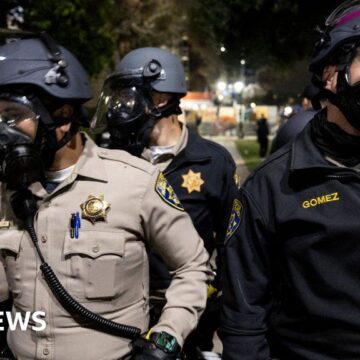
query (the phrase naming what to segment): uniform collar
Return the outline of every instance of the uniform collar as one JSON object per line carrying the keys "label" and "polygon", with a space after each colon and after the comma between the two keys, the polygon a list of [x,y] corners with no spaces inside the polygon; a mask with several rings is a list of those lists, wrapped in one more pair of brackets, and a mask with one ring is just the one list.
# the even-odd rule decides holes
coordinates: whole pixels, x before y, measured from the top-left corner
{"label": "uniform collar", "polygon": [[173,155],[175,156],[177,155],[187,146],[189,134],[188,128],[183,124],[182,125],[182,132],[180,138],[178,142],[175,146],[173,150]]}
{"label": "uniform collar", "polygon": [[108,182],[108,178],[102,158],[102,149],[98,147],[95,143],[86,133],[82,132],[85,142],[85,145],[82,153],[77,163],[73,173],[75,175],[104,182]]}
{"label": "uniform collar", "polygon": [[[162,163],[165,158],[167,162],[172,160],[170,159],[174,157],[177,155],[186,147],[188,140],[188,130],[186,126],[182,124],[182,129],[180,137],[177,143],[170,149],[165,153],[162,155],[160,155],[155,163]],[[150,162],[153,162],[153,156],[152,152],[150,148],[145,148],[141,156],[141,157]]]}
{"label": "uniform collar", "polygon": [[203,139],[194,131],[188,130],[188,140],[186,146],[182,149],[168,166],[165,170],[165,174],[168,174],[174,171],[180,167],[185,163],[191,163],[191,164],[209,161],[211,159],[211,155],[208,150],[204,143],[205,140]]}
{"label": "uniform collar", "polygon": [[190,130],[189,132],[189,136],[188,143],[185,149],[184,150],[184,155],[185,155],[187,159],[197,161],[203,161],[208,160],[211,158],[211,154],[210,154],[207,146],[205,146],[204,142],[205,140],[199,136],[197,132],[194,130]]}
{"label": "uniform collar", "polygon": [[297,175],[301,174],[305,176],[321,178],[326,175],[347,171],[354,171],[350,169],[337,166],[326,159],[317,147],[312,138],[311,121],[296,138],[291,147],[291,158],[290,171],[293,175]]}

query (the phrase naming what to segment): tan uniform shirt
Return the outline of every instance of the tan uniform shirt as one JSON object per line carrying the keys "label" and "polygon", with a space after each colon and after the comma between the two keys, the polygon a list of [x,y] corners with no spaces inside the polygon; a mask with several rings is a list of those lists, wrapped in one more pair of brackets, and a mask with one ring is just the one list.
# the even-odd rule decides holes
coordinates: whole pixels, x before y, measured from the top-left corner
{"label": "tan uniform shirt", "polygon": [[[76,165],[74,172],[49,195],[38,182],[33,184],[30,190],[40,198],[38,211],[35,218],[35,226],[43,255],[66,289],[85,307],[113,321],[138,327],[144,332],[148,325],[148,262],[146,246],[151,245],[162,256],[172,271],[173,277],[172,283],[166,294],[167,304],[154,331],[165,331],[175,336],[181,346],[184,339],[195,326],[206,301],[207,253],[187,214],[183,211],[176,209],[176,202],[159,193],[159,172],[152,165],[125,152],[99,148],[88,138],[84,150]],[[27,233],[20,228],[11,211],[8,207],[4,213],[12,225],[7,229],[0,229],[0,249],[6,270],[7,282],[14,299],[13,311],[20,312],[43,310],[46,314],[47,329],[38,333],[29,327],[27,331],[8,331],[8,344],[18,359],[39,359],[66,360],[77,359],[96,360],[119,359],[130,352],[129,340],[89,329],[80,327],[52,295],[39,270],[40,260]],[[70,215],[77,211],[81,212],[80,205],[86,202],[89,195],[102,195],[111,206],[108,212],[106,221],[97,221],[93,224],[82,218],[79,239],[70,237]],[[6,294],[6,285],[3,280],[0,293]]]}
{"label": "tan uniform shirt", "polygon": [[[0,262],[0,302],[2,302],[8,299],[9,297],[9,290],[7,284],[6,276],[3,264],[4,263]],[[5,219],[5,211],[4,207],[5,191],[4,187],[0,182],[0,232],[2,228],[8,228],[8,226],[9,222]]]}

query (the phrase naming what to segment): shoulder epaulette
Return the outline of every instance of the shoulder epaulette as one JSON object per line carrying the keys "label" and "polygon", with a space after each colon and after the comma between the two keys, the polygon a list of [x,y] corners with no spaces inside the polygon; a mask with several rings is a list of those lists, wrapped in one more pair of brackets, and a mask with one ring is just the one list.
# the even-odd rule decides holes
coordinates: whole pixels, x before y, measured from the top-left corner
{"label": "shoulder epaulette", "polygon": [[233,161],[233,159],[230,153],[224,146],[213,141],[205,138],[202,138],[203,142],[208,146],[214,151],[218,154],[220,155],[227,160]]}
{"label": "shoulder epaulette", "polygon": [[125,151],[121,150],[109,149],[101,148],[98,152],[99,157],[105,159],[121,162],[125,164],[139,169],[147,173],[152,174],[157,169],[153,165],[145,160],[132,155]]}

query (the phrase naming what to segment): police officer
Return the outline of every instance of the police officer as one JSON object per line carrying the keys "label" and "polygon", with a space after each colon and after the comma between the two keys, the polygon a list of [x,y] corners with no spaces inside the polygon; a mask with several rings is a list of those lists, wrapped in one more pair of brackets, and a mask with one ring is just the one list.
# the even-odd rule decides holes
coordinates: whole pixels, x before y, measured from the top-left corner
{"label": "police officer", "polygon": [[[107,80],[99,103],[97,116],[105,120],[111,136],[112,146],[124,149],[147,160],[163,171],[167,179],[173,187],[185,209],[189,214],[210,255],[222,247],[233,200],[236,192],[235,175],[236,168],[233,159],[225,148],[190,131],[179,121],[178,116],[181,112],[179,101],[187,92],[184,70],[180,60],[174,55],[166,50],[148,47],[134,50],[127,54],[118,64],[115,72]],[[197,332],[191,335],[185,344],[185,350],[191,359],[197,358],[197,348],[211,352],[213,335],[219,324],[219,310],[220,270],[217,277],[210,287],[211,298],[199,324]],[[150,258],[152,301],[153,314],[155,319],[159,316],[165,303],[164,294],[170,283],[171,276],[160,256],[153,251]]]}
{"label": "police officer", "polygon": [[71,53],[45,35],[40,38],[22,40],[0,47],[0,117],[2,181],[6,184],[6,196],[9,200],[3,202],[0,227],[0,253],[6,272],[6,279],[0,282],[0,294],[6,294],[6,284],[13,298],[12,317],[40,311],[46,324],[45,330],[36,331],[33,315],[25,332],[19,326],[8,332],[8,344],[16,359],[95,359],[123,359],[131,353],[130,339],[148,330],[148,288],[149,284],[147,247],[154,247],[162,256],[174,274],[166,295],[168,300],[161,317],[149,335],[134,342],[134,359],[175,359],[186,336],[195,326],[206,301],[207,253],[187,214],[163,174],[150,164],[123,151],[99,149],[86,134],[78,131],[79,124],[87,124],[82,115],[81,104],[92,97],[87,76],[81,65]]}
{"label": "police officer", "polygon": [[285,147],[276,152],[248,179],[239,193],[226,245],[226,281],[224,287],[224,303],[221,336],[224,346],[223,359],[299,359],[331,360],[360,359],[360,265],[359,220],[360,196],[359,187],[360,151],[360,47],[360,1],[344,1],[328,18],[315,49],[315,54],[310,67],[316,84],[329,100],[326,108],[316,115],[295,140],[291,147]]}

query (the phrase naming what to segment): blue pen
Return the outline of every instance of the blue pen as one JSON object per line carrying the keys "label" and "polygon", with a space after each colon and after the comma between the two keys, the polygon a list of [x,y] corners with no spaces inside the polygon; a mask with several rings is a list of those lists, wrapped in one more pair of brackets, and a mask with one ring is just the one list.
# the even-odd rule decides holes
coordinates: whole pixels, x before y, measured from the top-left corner
{"label": "blue pen", "polygon": [[76,239],[80,238],[79,237],[79,230],[81,227],[81,222],[79,212],[76,212],[74,224],[75,236]]}

